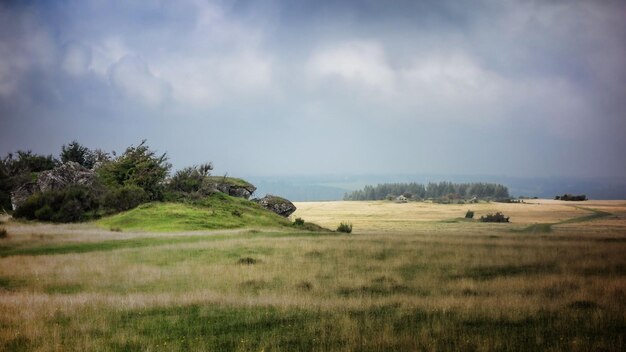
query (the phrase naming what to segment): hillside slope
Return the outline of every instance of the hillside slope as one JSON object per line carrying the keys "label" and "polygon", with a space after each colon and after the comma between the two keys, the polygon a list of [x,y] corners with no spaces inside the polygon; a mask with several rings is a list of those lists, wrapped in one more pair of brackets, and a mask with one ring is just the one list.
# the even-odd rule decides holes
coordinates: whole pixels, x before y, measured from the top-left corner
{"label": "hillside slope", "polygon": [[232,197],[219,192],[204,199],[191,203],[167,203],[155,202],[141,205],[137,208],[102,219],[97,222],[98,226],[105,228],[127,230],[154,231],[158,232],[169,231],[185,231],[255,227],[279,227],[290,226],[290,221],[265,209],[253,202],[240,198]]}

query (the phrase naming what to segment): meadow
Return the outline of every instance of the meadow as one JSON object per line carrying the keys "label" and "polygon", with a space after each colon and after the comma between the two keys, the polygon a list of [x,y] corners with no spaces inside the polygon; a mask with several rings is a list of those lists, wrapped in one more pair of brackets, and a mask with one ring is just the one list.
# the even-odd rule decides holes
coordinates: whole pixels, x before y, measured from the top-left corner
{"label": "meadow", "polygon": [[[355,225],[352,234],[319,231],[307,232],[286,225],[269,227],[264,223],[221,231],[202,226],[202,216],[193,209],[193,222],[175,221],[172,229],[152,207],[146,207],[158,219],[142,228],[126,217],[72,225],[54,225],[1,219],[9,236],[0,240],[0,350],[15,351],[123,351],[196,350],[219,351],[448,351],[452,350],[475,351],[623,351],[626,347],[626,201],[563,202],[547,200],[530,200],[523,204],[486,203],[466,205],[378,202],[321,202],[297,203],[296,216],[334,230],[342,220]],[[472,209],[476,217],[499,210],[511,217],[511,223],[493,224],[464,219],[465,211]]]}

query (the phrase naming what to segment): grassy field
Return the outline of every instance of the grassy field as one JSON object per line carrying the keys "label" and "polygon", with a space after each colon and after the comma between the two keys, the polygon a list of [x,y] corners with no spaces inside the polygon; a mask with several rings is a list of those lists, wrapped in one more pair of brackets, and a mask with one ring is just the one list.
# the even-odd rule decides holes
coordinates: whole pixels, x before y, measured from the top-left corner
{"label": "grassy field", "polygon": [[[96,224],[60,225],[21,223],[3,219],[9,237],[0,240],[0,350],[17,351],[90,350],[113,351],[139,350],[292,351],[326,350],[349,351],[449,351],[520,351],[539,350],[562,351],[623,351],[626,345],[626,201],[560,202],[536,199],[532,204],[506,204],[442,205],[421,203],[359,202],[331,202],[297,203],[298,211],[294,215],[333,229],[343,220],[354,224],[353,234],[297,231],[287,226],[268,227],[239,224],[236,230],[212,230],[213,226],[181,227],[167,209],[149,205],[141,215],[121,214],[118,219],[135,218],[131,221],[106,219]],[[509,224],[488,224],[462,219],[469,208],[478,216],[501,210],[513,221]],[[201,215],[190,223],[206,220]],[[123,231],[108,231],[118,225]]]}

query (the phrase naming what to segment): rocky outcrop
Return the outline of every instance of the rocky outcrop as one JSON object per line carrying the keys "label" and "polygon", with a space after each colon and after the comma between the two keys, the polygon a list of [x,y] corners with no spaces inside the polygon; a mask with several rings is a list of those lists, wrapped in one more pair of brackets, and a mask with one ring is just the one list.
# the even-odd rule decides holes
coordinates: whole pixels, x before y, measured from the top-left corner
{"label": "rocky outcrop", "polygon": [[287,217],[293,213],[296,209],[295,205],[287,199],[280,197],[271,195],[267,195],[260,199],[255,199],[254,201],[263,207],[274,212],[275,213],[284,217]]}
{"label": "rocky outcrop", "polygon": [[39,187],[36,182],[30,182],[25,184],[24,184],[11,193],[11,200],[12,210],[14,211],[20,206],[33,194],[39,191]]}
{"label": "rocky outcrop", "polygon": [[243,180],[235,178],[225,177],[211,177],[210,180],[214,185],[215,189],[230,196],[244,198],[249,199],[256,190],[255,186]]}
{"label": "rocky outcrop", "polygon": [[23,185],[11,193],[11,200],[13,211],[18,208],[33,194],[37,192],[44,192],[62,189],[71,185],[80,185],[88,187],[92,186],[96,178],[95,171],[87,169],[76,162],[69,161],[51,170],[41,172],[38,176],[36,182],[31,182]]}
{"label": "rocky outcrop", "polygon": [[69,161],[54,169],[41,172],[36,180],[41,192],[53,190],[59,190],[71,185],[80,185],[89,187],[94,183],[96,176],[94,171],[86,168],[75,162]]}

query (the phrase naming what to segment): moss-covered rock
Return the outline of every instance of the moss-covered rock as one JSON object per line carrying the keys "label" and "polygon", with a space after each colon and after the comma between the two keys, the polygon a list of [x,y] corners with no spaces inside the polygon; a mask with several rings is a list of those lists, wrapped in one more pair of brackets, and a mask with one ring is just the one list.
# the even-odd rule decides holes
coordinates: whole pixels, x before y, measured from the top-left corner
{"label": "moss-covered rock", "polygon": [[215,189],[230,196],[242,198],[249,199],[256,190],[255,186],[244,180],[238,178],[226,177],[211,176],[206,179],[209,183],[213,184]]}
{"label": "moss-covered rock", "polygon": [[296,209],[295,205],[287,199],[280,197],[271,195],[267,195],[260,199],[253,200],[263,207],[274,212],[275,213],[284,217],[287,217],[293,213]]}

